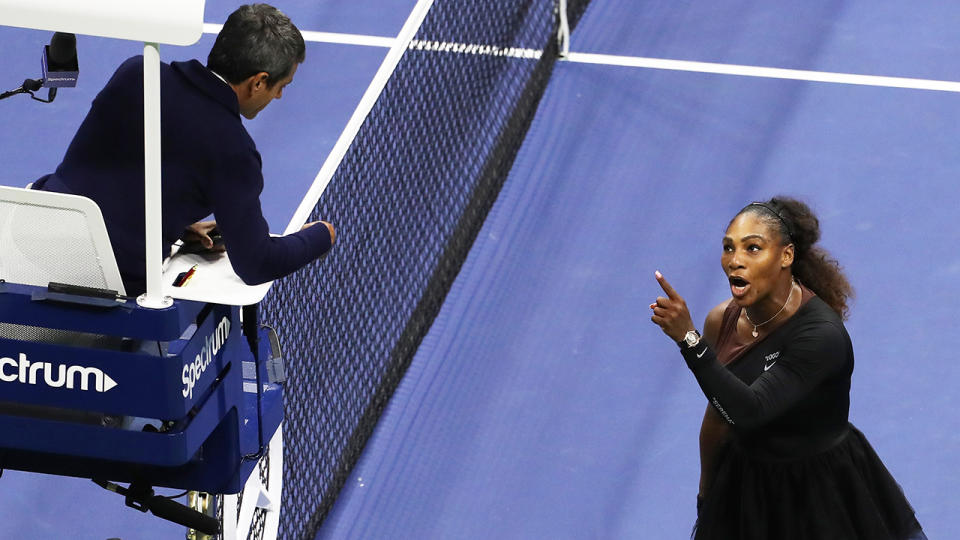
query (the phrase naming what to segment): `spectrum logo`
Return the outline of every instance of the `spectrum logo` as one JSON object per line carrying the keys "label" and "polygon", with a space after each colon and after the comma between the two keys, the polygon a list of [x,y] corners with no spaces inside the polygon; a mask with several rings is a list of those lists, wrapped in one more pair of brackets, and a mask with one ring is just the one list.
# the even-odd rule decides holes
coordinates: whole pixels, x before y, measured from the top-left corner
{"label": "spectrum logo", "polygon": [[111,377],[98,368],[61,364],[57,365],[47,362],[30,362],[25,353],[19,353],[17,360],[10,357],[0,357],[0,381],[10,383],[17,382],[30,385],[43,384],[52,388],[78,389],[84,391],[106,392],[119,385]]}
{"label": "spectrum logo", "polygon": [[223,317],[211,335],[205,337],[203,346],[192,362],[187,363],[183,366],[181,379],[183,386],[181,393],[184,398],[192,399],[194,389],[198,381],[216,357],[229,337],[231,324],[227,317]]}

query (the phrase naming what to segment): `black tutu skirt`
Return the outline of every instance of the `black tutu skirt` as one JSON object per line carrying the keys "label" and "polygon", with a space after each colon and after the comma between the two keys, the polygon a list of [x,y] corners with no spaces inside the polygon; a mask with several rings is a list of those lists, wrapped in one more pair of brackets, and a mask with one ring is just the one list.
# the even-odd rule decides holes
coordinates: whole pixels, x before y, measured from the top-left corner
{"label": "black tutu skirt", "polygon": [[693,537],[698,540],[922,540],[926,538],[905,495],[861,432],[851,425],[848,434],[830,449],[809,457],[795,460],[769,460],[751,455],[736,443],[727,443],[719,453],[713,484],[702,503]]}

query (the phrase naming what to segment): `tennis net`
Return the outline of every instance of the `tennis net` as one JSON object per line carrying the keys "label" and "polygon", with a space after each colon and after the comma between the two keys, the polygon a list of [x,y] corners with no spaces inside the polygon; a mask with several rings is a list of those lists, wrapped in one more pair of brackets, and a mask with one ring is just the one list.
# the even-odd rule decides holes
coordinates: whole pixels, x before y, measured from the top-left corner
{"label": "tennis net", "polygon": [[[262,320],[275,324],[283,342],[288,374],[284,431],[284,488],[280,538],[313,538],[372,433],[378,419],[432,323],[512,165],[557,59],[558,4],[556,0],[490,0],[483,2],[435,0],[308,220],[326,219],[338,224],[338,245],[325,260],[276,283],[262,305]],[[571,27],[585,10],[588,0],[571,0],[565,3]]]}

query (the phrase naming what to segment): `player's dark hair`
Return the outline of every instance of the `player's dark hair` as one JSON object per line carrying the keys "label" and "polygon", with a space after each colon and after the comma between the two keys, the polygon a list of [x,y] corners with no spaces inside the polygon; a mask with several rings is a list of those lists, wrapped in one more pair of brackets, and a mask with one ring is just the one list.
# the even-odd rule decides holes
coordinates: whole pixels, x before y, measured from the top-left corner
{"label": "player's dark hair", "polygon": [[839,264],[826,250],[816,244],[820,238],[819,220],[809,207],[801,201],[786,196],[776,196],[765,202],[746,206],[738,214],[751,213],[757,216],[773,229],[778,231],[783,245],[793,243],[795,251],[792,273],[802,283],[813,291],[844,319],[848,317],[849,311],[848,300],[853,297],[854,292]]}
{"label": "player's dark hair", "polygon": [[300,32],[287,16],[272,6],[263,3],[241,6],[229,16],[218,35],[207,59],[207,67],[235,85],[260,72],[266,72],[269,76],[266,82],[269,87],[288,76],[296,64],[303,62],[305,58],[305,43]]}

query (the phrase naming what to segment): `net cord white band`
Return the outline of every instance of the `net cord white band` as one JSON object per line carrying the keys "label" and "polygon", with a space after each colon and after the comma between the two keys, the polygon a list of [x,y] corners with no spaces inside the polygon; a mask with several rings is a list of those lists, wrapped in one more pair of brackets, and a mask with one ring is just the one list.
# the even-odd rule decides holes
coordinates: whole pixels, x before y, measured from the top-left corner
{"label": "net cord white band", "polygon": [[[652,69],[793,80],[815,82],[951,92],[960,93],[960,82],[955,81],[806,70],[690,61],[644,57],[575,52],[568,52],[563,59],[567,62]],[[539,51],[515,48],[508,49],[488,45],[423,41],[416,40],[409,42],[409,47],[440,51],[530,58],[538,56]],[[362,35],[303,31],[305,41],[328,43],[393,48],[399,38]],[[206,23],[204,27],[204,33],[217,33],[222,25]]]}
{"label": "net cord white band", "polygon": [[[348,123],[287,227],[285,234],[297,231],[306,221],[334,173],[405,50],[412,49],[463,54],[480,54],[521,58],[539,58],[541,51],[532,49],[507,48],[478,44],[427,41],[413,39],[433,1],[421,0],[414,8],[400,32],[396,38],[338,33],[302,31],[305,41],[391,48]],[[960,82],[953,81],[778,68],[755,66],[576,52],[569,52],[570,35],[566,0],[558,0],[558,33],[561,59],[565,62],[751,77],[935,91],[960,93]],[[205,23],[204,33],[218,33],[222,25]]]}

